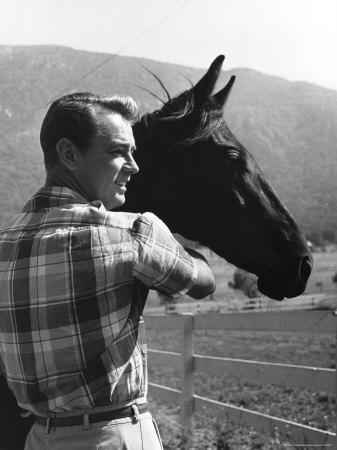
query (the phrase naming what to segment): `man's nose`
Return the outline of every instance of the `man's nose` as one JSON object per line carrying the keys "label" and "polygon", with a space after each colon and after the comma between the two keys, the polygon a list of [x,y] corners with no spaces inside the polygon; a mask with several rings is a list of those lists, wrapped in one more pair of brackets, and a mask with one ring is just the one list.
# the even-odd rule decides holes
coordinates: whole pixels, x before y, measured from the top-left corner
{"label": "man's nose", "polygon": [[124,170],[132,174],[135,174],[139,172],[139,167],[136,162],[132,155],[131,155],[128,160],[124,165]]}

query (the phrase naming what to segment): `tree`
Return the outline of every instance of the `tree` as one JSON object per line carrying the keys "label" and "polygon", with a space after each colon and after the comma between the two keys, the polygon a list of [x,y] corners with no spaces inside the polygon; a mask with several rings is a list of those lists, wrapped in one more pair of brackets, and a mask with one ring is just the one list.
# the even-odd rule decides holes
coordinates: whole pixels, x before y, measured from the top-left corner
{"label": "tree", "polygon": [[336,271],[332,278],[332,282],[336,284],[337,287],[337,273]]}
{"label": "tree", "polygon": [[330,242],[335,242],[336,240],[336,236],[334,230],[330,229],[324,229],[326,230],[322,230],[321,234],[324,240]]}
{"label": "tree", "polygon": [[311,241],[314,246],[318,247],[322,247],[324,244],[324,240],[320,231],[312,231],[308,236],[309,241]]}
{"label": "tree", "polygon": [[323,282],[321,281],[317,281],[315,285],[319,290],[322,294],[323,291]]}
{"label": "tree", "polygon": [[228,282],[228,286],[233,289],[240,290],[249,298],[254,298],[260,296],[257,286],[257,277],[241,269],[237,268],[234,272],[233,277],[233,281]]}

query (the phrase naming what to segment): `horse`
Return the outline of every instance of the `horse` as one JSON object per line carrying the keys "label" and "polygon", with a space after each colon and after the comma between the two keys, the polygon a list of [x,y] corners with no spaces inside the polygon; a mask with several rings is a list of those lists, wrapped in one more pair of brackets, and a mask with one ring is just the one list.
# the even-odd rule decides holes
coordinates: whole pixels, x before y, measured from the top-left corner
{"label": "horse", "polygon": [[230,263],[257,276],[259,292],[272,299],[279,300],[298,296],[303,293],[312,269],[312,256],[304,236],[295,220],[278,196],[252,156],[229,129],[224,119],[223,111],[235,81],[234,75],[219,92],[212,94],[221,71],[224,56],[220,55],[213,62],[204,76],[194,86],[171,99],[166,89],[169,99],[160,109],[144,115],[133,127],[137,148],[136,159],[141,172],[129,182],[126,202],[122,209],[129,212],[150,211],[159,216],[173,232],[207,247]]}
{"label": "horse", "polygon": [[[223,88],[213,95],[213,90],[220,74],[224,58],[221,54],[213,62],[204,76],[191,88],[172,98],[168,94],[168,99],[160,109],[142,116],[133,128],[137,149],[135,157],[141,171],[129,182],[126,203],[120,210],[131,212],[151,211],[160,217],[172,231],[208,247],[214,252],[234,265],[258,276],[258,288],[262,294],[276,300],[298,296],[304,292],[312,267],[312,257],[305,238],[293,217],[278,197],[252,156],[230,131],[223,117],[223,111],[235,80],[234,75]],[[8,448],[20,450],[24,448],[25,439],[32,422],[32,418],[22,419],[16,402],[2,377],[0,381],[0,399],[6,398],[6,411],[2,406],[0,414],[7,417],[6,430],[0,431],[2,435],[7,431]],[[5,439],[0,436],[0,441],[4,443]]]}

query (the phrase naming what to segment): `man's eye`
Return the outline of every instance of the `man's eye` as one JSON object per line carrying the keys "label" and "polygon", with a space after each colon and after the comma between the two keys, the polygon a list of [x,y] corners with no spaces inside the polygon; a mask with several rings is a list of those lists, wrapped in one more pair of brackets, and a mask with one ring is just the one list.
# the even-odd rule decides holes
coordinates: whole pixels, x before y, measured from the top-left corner
{"label": "man's eye", "polygon": [[119,156],[123,156],[124,152],[122,151],[124,150],[118,149],[114,150],[109,152],[110,155],[118,157]]}

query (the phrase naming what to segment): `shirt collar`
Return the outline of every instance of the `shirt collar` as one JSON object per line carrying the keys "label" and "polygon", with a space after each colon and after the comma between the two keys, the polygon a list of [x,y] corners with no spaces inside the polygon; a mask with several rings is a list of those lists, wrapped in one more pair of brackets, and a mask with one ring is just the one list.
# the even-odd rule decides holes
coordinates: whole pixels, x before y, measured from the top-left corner
{"label": "shirt collar", "polygon": [[44,208],[58,207],[63,205],[70,204],[87,204],[88,202],[83,196],[76,192],[70,189],[65,187],[53,186],[45,186],[40,189],[37,192],[26,204],[23,209],[23,212],[30,212],[37,211]]}

